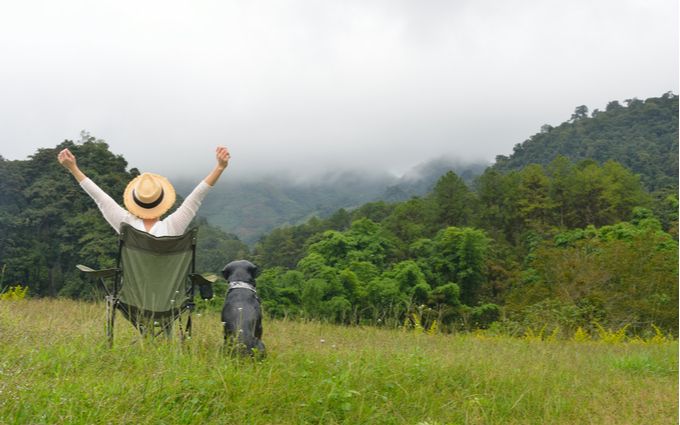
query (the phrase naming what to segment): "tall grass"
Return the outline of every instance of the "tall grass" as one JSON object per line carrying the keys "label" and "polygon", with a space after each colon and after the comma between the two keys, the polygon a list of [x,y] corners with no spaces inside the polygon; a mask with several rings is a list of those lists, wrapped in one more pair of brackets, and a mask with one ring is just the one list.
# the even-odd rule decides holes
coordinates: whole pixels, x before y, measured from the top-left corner
{"label": "tall grass", "polygon": [[221,326],[216,312],[194,317],[194,337],[183,344],[176,340],[151,342],[140,338],[126,321],[118,319],[114,348],[108,349],[104,339],[104,305],[64,300],[26,300],[0,303],[0,423],[15,424],[384,424],[661,424],[678,423],[678,343],[664,340],[657,343],[605,343],[498,337],[482,335],[432,335],[422,332],[335,326],[315,322],[265,321],[265,339],[269,355],[263,362],[229,358],[221,354]]}

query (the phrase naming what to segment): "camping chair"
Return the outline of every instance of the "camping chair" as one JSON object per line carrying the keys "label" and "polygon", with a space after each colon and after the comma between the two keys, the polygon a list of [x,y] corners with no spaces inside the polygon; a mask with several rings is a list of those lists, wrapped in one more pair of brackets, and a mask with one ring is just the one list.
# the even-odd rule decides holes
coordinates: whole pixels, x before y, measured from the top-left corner
{"label": "camping chair", "polygon": [[[202,298],[207,299],[212,298],[212,281],[195,272],[195,253],[197,238],[197,228],[192,228],[181,236],[157,237],[138,230],[123,222],[120,230],[116,268],[97,270],[81,265],[77,265],[78,269],[100,282],[106,292],[106,333],[109,346],[113,345],[115,314],[117,310],[139,330],[142,335],[155,337],[163,333],[170,339],[174,320],[178,320],[180,339],[191,336],[191,313],[194,307],[195,289],[198,285]],[[186,328],[182,328],[181,318],[185,311],[187,314]],[[112,287],[105,284],[106,279],[112,279]]]}

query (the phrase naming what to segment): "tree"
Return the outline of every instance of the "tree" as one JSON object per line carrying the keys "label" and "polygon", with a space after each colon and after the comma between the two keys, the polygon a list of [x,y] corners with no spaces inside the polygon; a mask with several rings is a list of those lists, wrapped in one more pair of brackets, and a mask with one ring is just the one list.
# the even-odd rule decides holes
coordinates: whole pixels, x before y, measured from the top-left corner
{"label": "tree", "polygon": [[347,229],[351,223],[351,217],[349,213],[345,209],[341,208],[332,215],[326,221],[327,225],[332,229],[341,231]]}
{"label": "tree", "polygon": [[355,241],[346,235],[344,233],[332,230],[328,230],[322,234],[322,239],[314,243],[309,246],[308,252],[317,254],[323,258],[324,263],[333,266],[344,266],[347,260],[348,254],[354,247]]}
{"label": "tree", "polygon": [[320,319],[324,317],[324,313],[323,302],[327,292],[328,285],[324,279],[318,278],[313,278],[305,281],[302,288],[301,299],[304,308],[304,312],[311,317]]}
{"label": "tree", "polygon": [[614,223],[618,221],[625,221],[630,219],[634,207],[643,206],[648,206],[651,200],[648,195],[644,191],[640,182],[640,177],[633,174],[619,163],[612,161],[607,161],[603,166],[603,178],[605,182],[603,195],[605,207],[603,213],[607,219],[607,223]]}
{"label": "tree", "polygon": [[479,201],[479,213],[478,217],[479,225],[487,231],[496,239],[504,239],[512,245],[518,244],[523,222],[518,206],[520,177],[519,172],[512,172],[504,174],[493,168],[489,168],[476,181],[477,194]]}
{"label": "tree", "polygon": [[369,219],[364,218],[354,221],[346,234],[352,242],[352,250],[349,254],[349,261],[369,261],[380,268],[384,268],[388,261],[396,257],[397,242],[394,236],[387,231],[380,225]]}
{"label": "tree", "polygon": [[261,267],[275,267],[280,266],[282,267],[293,268],[300,259],[300,252],[303,250],[294,241],[292,228],[288,227],[276,228],[267,236],[262,238],[257,244],[254,250],[256,261]]}
{"label": "tree", "polygon": [[385,276],[390,278],[397,282],[401,291],[410,294],[412,294],[415,287],[419,285],[428,285],[424,275],[415,261],[411,260],[407,260],[398,263],[393,266],[392,269],[385,273]]}
{"label": "tree", "polygon": [[629,219],[634,205],[649,205],[649,198],[645,193],[638,177],[616,162],[610,161],[600,168],[595,161],[582,161],[576,168],[574,173],[571,177],[569,210],[564,217],[568,227],[584,227],[590,224],[601,226]]}
{"label": "tree", "polygon": [[609,112],[615,111],[624,107],[617,101],[615,100],[609,102],[606,107],[606,111]]}
{"label": "tree", "polygon": [[571,208],[572,194],[576,171],[574,165],[567,157],[560,155],[553,160],[546,169],[550,177],[549,188],[549,196],[554,206],[555,218],[555,223],[559,228],[564,229],[567,222],[566,216]]}
{"label": "tree", "polygon": [[436,211],[430,199],[417,198],[413,198],[405,202],[396,205],[392,214],[384,220],[383,224],[386,230],[397,237],[402,244],[407,246],[419,238],[432,236],[436,231],[435,220],[436,222]]}
{"label": "tree", "polygon": [[409,299],[407,295],[399,290],[399,285],[395,280],[385,277],[379,277],[370,282],[368,286],[367,301],[369,310],[372,314],[372,318],[375,323],[379,321],[384,323],[388,321],[393,321],[400,322],[409,305]]}
{"label": "tree", "polygon": [[378,202],[373,202],[362,205],[351,213],[353,221],[362,218],[367,218],[375,222],[382,222],[390,214],[394,207],[382,201],[376,201]]}
{"label": "tree", "polygon": [[513,149],[513,155],[500,158],[493,167],[500,171],[518,170],[532,163],[537,163],[545,166],[560,155],[564,156],[575,162],[590,159],[600,164],[613,160],[618,162],[636,174],[640,174],[643,185],[649,190],[672,188],[677,193],[678,181],[678,95],[666,95],[656,98],[649,98],[643,101],[638,99],[627,101],[625,107],[615,101],[610,103],[604,111],[588,117],[585,106],[578,107],[570,120],[546,132],[540,132],[530,137]]}
{"label": "tree", "polygon": [[571,120],[574,121],[586,118],[588,117],[588,108],[586,105],[576,106],[574,113],[571,116]]}
{"label": "tree", "polygon": [[602,325],[618,328],[628,325],[634,330],[640,331],[654,324],[677,334],[678,314],[677,310],[678,294],[678,244],[672,237],[661,230],[661,225],[649,210],[637,209],[634,218],[634,222],[621,222],[614,225],[571,230],[558,235],[553,242],[546,242],[538,251],[531,264],[534,275],[533,281],[515,288],[510,305],[511,310],[518,306],[525,311],[535,305],[550,299],[560,302],[560,309],[569,305],[577,320],[574,326],[589,326],[593,317],[597,317]]}
{"label": "tree", "polygon": [[550,187],[550,181],[544,172],[543,167],[537,164],[533,164],[524,168],[520,173],[520,184],[518,190],[518,197],[517,206],[526,228],[537,230],[544,232],[554,223],[553,214],[555,208],[555,204],[551,198]]}
{"label": "tree", "polygon": [[452,170],[443,175],[439,180],[434,187],[432,194],[437,222],[441,226],[464,226],[470,224],[471,217],[474,211],[476,199],[466,185]]}
{"label": "tree", "polygon": [[257,287],[263,304],[263,308],[270,317],[296,317],[302,314],[303,310],[302,299],[302,289],[305,283],[304,275],[300,271],[289,270],[279,267],[265,269],[257,279]]}
{"label": "tree", "polygon": [[461,306],[461,292],[459,286],[454,283],[447,283],[433,289],[430,293],[428,301],[428,305],[437,312],[439,321],[441,323],[447,325],[451,324],[457,317]]}
{"label": "tree", "polygon": [[485,271],[487,251],[490,241],[482,230],[470,228],[463,228],[449,227],[439,232],[433,241],[438,255],[431,260],[434,269],[438,276],[440,285],[452,282],[459,284],[461,292],[461,301],[465,304],[471,306],[476,305],[481,288],[485,281]]}
{"label": "tree", "polygon": [[[0,243],[9,273],[9,279],[29,286],[34,294],[55,296],[61,292],[68,277],[69,285],[64,294],[76,296],[82,291],[89,291],[90,286],[79,280],[74,268],[76,263],[86,257],[97,261],[92,267],[99,267],[102,259],[108,255],[113,258],[116,252],[115,233],[98,213],[94,204],[55,160],[58,151],[64,148],[71,149],[89,175],[97,180],[101,188],[120,200],[130,175],[124,170],[127,164],[124,159],[109,152],[106,144],[85,134],[79,146],[69,140],[52,149],[40,149],[26,161],[20,161],[2,165],[5,171],[13,171],[9,176],[11,184],[20,184],[21,192],[10,190],[5,202],[0,202],[0,217],[4,221],[0,227],[9,231],[5,236],[9,243]],[[92,232],[103,231],[97,239]],[[18,174],[22,176],[20,180],[10,179]],[[21,213],[17,212],[16,207],[21,207]]]}
{"label": "tree", "polygon": [[498,305],[491,303],[487,303],[473,308],[470,313],[470,318],[473,325],[477,328],[485,329],[491,324],[499,320],[501,315],[500,308]]}

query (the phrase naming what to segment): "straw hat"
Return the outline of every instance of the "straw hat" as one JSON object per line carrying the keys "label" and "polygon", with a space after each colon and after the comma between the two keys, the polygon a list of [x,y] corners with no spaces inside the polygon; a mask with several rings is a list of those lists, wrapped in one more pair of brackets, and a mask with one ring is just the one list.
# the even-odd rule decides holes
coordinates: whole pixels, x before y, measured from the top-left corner
{"label": "straw hat", "polygon": [[174,203],[176,198],[175,190],[167,178],[153,173],[143,173],[132,180],[127,186],[124,193],[124,204],[128,211],[138,217],[143,219],[158,218],[170,209]]}

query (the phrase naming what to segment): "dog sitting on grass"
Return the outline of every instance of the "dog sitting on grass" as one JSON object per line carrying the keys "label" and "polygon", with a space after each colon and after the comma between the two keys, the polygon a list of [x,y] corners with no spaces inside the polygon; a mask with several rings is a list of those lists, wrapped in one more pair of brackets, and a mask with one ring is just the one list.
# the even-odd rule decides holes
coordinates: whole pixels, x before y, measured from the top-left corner
{"label": "dog sitting on grass", "polygon": [[255,289],[256,284],[257,266],[247,260],[236,260],[226,265],[222,271],[223,276],[227,280],[229,287],[222,310],[221,317],[224,329],[224,337],[225,347],[233,354],[248,356],[246,355],[261,357],[265,356],[265,347],[261,340],[263,331],[262,326],[262,318],[260,302]]}

